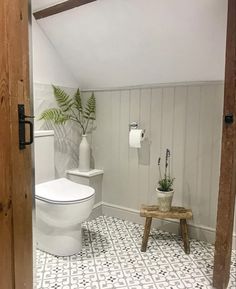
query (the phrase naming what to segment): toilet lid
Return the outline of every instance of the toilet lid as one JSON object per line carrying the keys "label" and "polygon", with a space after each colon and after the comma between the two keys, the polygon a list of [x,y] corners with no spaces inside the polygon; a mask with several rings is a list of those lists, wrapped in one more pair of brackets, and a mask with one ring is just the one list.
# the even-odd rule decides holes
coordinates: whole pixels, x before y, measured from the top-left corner
{"label": "toilet lid", "polygon": [[78,184],[69,180],[65,178],[61,178],[54,180],[50,181],[36,185],[36,189],[35,194],[37,199],[46,201],[52,203],[74,203],[83,201],[93,196],[95,192],[95,190],[89,186]]}

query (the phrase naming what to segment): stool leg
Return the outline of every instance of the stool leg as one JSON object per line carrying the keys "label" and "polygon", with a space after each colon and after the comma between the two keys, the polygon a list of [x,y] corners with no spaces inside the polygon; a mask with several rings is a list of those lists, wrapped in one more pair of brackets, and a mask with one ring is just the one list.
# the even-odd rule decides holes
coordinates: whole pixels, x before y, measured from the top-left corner
{"label": "stool leg", "polygon": [[152,217],[147,217],[145,223],[144,233],[142,241],[141,252],[146,252],[148,240],[150,232],[152,220]]}
{"label": "stool leg", "polygon": [[188,232],[187,222],[186,219],[180,219],[180,224],[181,232],[183,240],[184,246],[184,250],[186,254],[190,254],[190,246]]}

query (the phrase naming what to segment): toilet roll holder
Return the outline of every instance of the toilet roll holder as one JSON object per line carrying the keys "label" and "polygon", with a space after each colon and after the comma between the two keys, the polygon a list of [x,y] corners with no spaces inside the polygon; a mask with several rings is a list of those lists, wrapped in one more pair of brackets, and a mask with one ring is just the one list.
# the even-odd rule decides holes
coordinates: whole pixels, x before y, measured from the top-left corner
{"label": "toilet roll holder", "polygon": [[131,122],[129,125],[129,130],[133,129],[137,129],[138,127],[138,123],[136,122]]}
{"label": "toilet roll holder", "polygon": [[[131,122],[129,125],[129,131],[131,131],[133,129],[138,129],[139,126],[137,122]],[[145,129],[143,129],[142,137],[144,137],[145,131]]]}

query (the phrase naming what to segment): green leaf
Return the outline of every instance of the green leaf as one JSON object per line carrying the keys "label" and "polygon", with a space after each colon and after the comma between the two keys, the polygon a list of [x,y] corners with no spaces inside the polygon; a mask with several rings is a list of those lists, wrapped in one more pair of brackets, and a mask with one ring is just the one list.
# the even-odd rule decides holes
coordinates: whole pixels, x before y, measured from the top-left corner
{"label": "green leaf", "polygon": [[55,108],[52,108],[45,110],[41,115],[39,119],[42,120],[42,119],[46,121],[51,121],[55,123],[56,124],[63,124],[68,120],[70,119],[70,116],[63,114],[63,112],[59,109]]}
{"label": "green leaf", "polygon": [[80,113],[83,113],[83,109],[81,97],[80,91],[78,88],[74,96],[74,102],[75,106]]}
{"label": "green leaf", "polygon": [[96,100],[93,92],[92,94],[88,100],[85,108],[84,117],[87,119],[95,120],[96,116]]}
{"label": "green leaf", "polygon": [[172,187],[174,182],[174,178],[171,178],[167,177],[162,179],[159,181],[159,188],[161,191],[165,191],[167,192],[172,190]]}
{"label": "green leaf", "polygon": [[63,112],[66,112],[70,110],[73,105],[73,101],[70,97],[65,91],[60,88],[53,85],[52,85],[54,93],[55,98],[59,107],[60,107]]}
{"label": "green leaf", "polygon": [[77,122],[85,134],[89,124],[89,120],[95,120],[96,116],[96,100],[93,92],[87,102],[85,109],[83,109],[82,101],[81,98],[80,91],[78,88],[72,99],[65,91],[58,87],[52,85],[54,93],[55,98],[59,107],[60,108],[54,108],[48,109],[43,112],[40,117],[41,121],[43,119],[46,121],[52,121],[57,124],[65,124],[65,122],[69,120]]}

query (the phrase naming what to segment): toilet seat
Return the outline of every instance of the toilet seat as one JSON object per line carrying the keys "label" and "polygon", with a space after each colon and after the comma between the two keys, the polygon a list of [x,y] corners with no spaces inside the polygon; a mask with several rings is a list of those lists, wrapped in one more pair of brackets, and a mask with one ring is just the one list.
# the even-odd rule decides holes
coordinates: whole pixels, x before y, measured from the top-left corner
{"label": "toilet seat", "polygon": [[49,203],[56,204],[73,204],[83,202],[88,200],[94,196],[95,190],[88,186],[75,183],[65,178],[61,178],[54,180],[50,181],[36,185],[35,194],[36,199]]}

